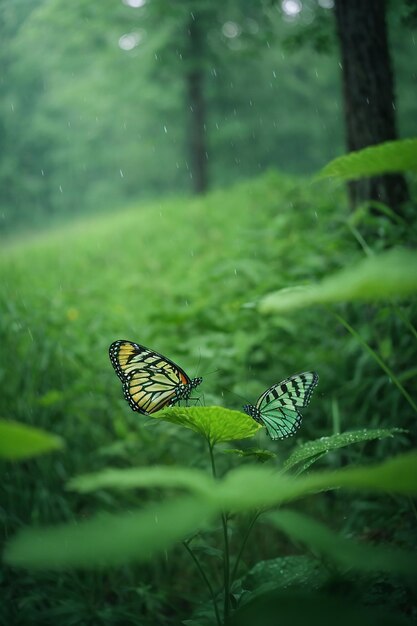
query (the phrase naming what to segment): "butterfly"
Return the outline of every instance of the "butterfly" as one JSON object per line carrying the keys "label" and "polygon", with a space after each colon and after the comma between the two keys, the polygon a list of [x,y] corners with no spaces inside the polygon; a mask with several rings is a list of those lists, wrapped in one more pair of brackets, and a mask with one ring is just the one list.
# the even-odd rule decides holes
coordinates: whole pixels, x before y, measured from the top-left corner
{"label": "butterfly", "polygon": [[203,381],[201,377],[191,379],[181,368],[172,361],[158,353],[138,344],[125,340],[118,340],[111,344],[109,350],[109,357],[114,369],[122,382],[124,395],[130,406],[133,410],[146,415],[158,411],[164,407],[171,406],[180,401],[188,399],[193,389]]}
{"label": "butterfly", "polygon": [[307,406],[311,398],[312,393],[320,378],[316,372],[304,372],[288,378],[266,390],[259,398],[255,406],[247,405],[243,407],[245,412],[258,422],[265,426],[271,439],[283,439],[294,434],[301,425],[302,417],[298,409]]}

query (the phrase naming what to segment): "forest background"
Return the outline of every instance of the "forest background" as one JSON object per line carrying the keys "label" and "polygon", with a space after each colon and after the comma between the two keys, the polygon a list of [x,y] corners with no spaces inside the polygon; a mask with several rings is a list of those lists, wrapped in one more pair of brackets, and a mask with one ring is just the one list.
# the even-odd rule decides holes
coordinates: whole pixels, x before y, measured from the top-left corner
{"label": "forest background", "polygon": [[[288,623],[295,624],[413,624],[417,616],[415,577],[417,466],[416,445],[416,217],[417,117],[415,113],[417,12],[415,1],[343,0],[222,1],[115,0],[0,0],[0,389],[0,518],[3,523],[0,625],[187,625]],[[118,339],[134,340],[171,358],[191,376],[204,377],[192,405],[146,416],[130,410],[108,357],[109,344]],[[274,442],[241,408],[274,384],[306,369],[319,372],[319,381],[296,436]]]}

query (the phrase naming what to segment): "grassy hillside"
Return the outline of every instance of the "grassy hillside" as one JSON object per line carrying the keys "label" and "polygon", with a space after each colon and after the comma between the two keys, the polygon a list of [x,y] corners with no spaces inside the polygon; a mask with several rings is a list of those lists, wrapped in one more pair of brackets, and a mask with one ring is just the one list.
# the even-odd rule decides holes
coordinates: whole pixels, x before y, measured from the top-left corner
{"label": "grassy hillside", "polygon": [[[384,218],[370,218],[363,224],[347,225],[349,215],[342,188],[269,173],[261,178],[196,200],[181,199],[131,207],[103,217],[79,221],[67,228],[5,243],[1,254],[0,321],[0,415],[44,428],[65,438],[66,451],[16,466],[2,484],[3,520],[8,536],[23,524],[48,523],[89,515],[98,508],[117,510],[138,501],[138,497],[103,494],[88,497],[65,493],[64,484],[71,476],[113,464],[121,467],[159,463],[205,466],[200,441],[190,433],[132,412],[122,397],[121,388],[108,359],[108,344],[119,338],[140,342],[176,360],[192,376],[203,375],[201,402],[239,409],[246,401],[253,402],[267,386],[304,369],[316,369],[320,375],[320,384],[297,437],[300,441],[358,427],[409,426],[414,418],[407,403],[370,355],[339,323],[330,311],[318,307],[273,317],[260,316],[255,305],[260,296],[272,290],[312,282],[336,269],[349,266],[364,256],[363,242],[376,249],[392,243],[405,243],[405,231]],[[176,623],[177,612],[186,614],[194,588],[192,566],[180,552],[177,557],[147,567],[126,569],[84,578],[76,573],[57,576],[7,572],[4,581],[7,604],[5,623],[117,624],[132,623],[139,610],[145,625],[157,616],[161,623]],[[415,349],[405,326],[392,307],[341,305],[337,309],[385,359],[407,387],[411,387]],[[349,453],[352,459],[404,448],[404,437],[359,447]],[[280,453],[293,442],[270,442],[263,431],[257,437],[258,444]],[[257,556],[276,557],[276,546],[258,536]],[[226,455],[218,462],[225,466],[237,462]],[[22,606],[18,622],[11,607]],[[182,580],[177,579],[177,566],[181,566]],[[327,462],[338,464],[340,457]]]}

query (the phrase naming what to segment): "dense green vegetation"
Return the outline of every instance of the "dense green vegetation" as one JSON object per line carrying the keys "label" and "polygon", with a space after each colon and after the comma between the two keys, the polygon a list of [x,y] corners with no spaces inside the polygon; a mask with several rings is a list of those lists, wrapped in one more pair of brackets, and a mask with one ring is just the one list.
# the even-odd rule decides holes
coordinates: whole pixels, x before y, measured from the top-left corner
{"label": "dense green vegetation", "polygon": [[[0,55],[5,74],[0,86],[0,232],[65,220],[77,213],[94,212],[162,194],[185,193],[191,188],[191,167],[188,146],[188,109],[184,78],[188,65],[183,52],[187,45],[185,23],[191,11],[204,11],[204,28],[209,46],[201,63],[204,70],[209,184],[214,187],[257,175],[272,166],[288,173],[305,174],[314,172],[343,151],[344,134],[338,50],[331,11],[314,0],[307,0],[298,19],[287,19],[278,3],[252,3],[245,0],[213,3],[206,0],[184,0],[175,6],[163,0],[136,3],[76,1],[69,6],[64,0],[20,2],[0,0],[0,34],[4,43]],[[415,55],[415,33],[411,20],[404,17],[406,3],[392,3],[388,18],[396,80],[398,125],[401,137],[416,135],[413,65],[410,61]],[[119,48],[119,38],[134,33],[139,42],[130,50]]]}
{"label": "dense green vegetation", "polygon": [[[417,133],[414,90],[416,3],[369,0],[225,0],[103,0],[0,0],[0,277],[0,516],[2,523],[0,585],[0,626],[177,626],[363,625],[414,624],[417,617],[416,575],[417,467],[416,437],[417,275]],[[132,411],[124,398],[117,361],[120,339],[132,340],[168,356],[194,378],[191,398],[148,415]],[[287,412],[297,427],[289,438],[270,439],[253,406],[265,390],[277,407],[287,395]],[[162,377],[160,370],[136,362],[124,385],[140,376]],[[291,402],[305,392],[301,423]],[[307,371],[294,385],[287,377]],[[283,434],[275,422],[268,432]],[[188,386],[177,385],[178,398]]]}
{"label": "dense green vegetation", "polygon": [[[22,526],[87,520],[103,509],[114,515],[139,510],[135,532],[140,532],[142,516],[160,514],[164,530],[182,539],[196,522],[191,496],[174,496],[178,488],[211,490],[198,474],[183,477],[179,465],[210,474],[210,461],[205,438],[176,424],[175,410],[169,422],[132,413],[125,401],[107,356],[108,345],[116,338],[135,339],[175,359],[192,375],[203,375],[201,403],[240,410],[245,401],[253,402],[268,385],[302,369],[316,369],[321,380],[296,439],[271,442],[262,428],[252,440],[216,444],[213,453],[219,477],[234,468],[249,471],[240,488],[238,474],[210,497],[243,512],[229,519],[230,553],[235,559],[251,518],[246,512],[261,502],[277,503],[283,488],[277,475],[268,488],[269,470],[281,466],[296,444],[346,431],[366,430],[349,439],[302,450],[285,467],[316,460],[330,469],[376,461],[407,451],[415,440],[415,405],[411,394],[415,370],[415,305],[411,301],[347,302],[327,308],[318,305],[263,315],[257,305],[268,292],[312,283],[340,270],[366,267],[365,257],[400,244],[414,245],[417,237],[410,206],[407,221],[362,210],[350,215],[339,183],[292,178],[271,171],[262,177],[196,200],[179,199],[132,207],[104,217],[79,220],[66,229],[9,240],[2,253],[1,330],[2,416],[46,429],[65,440],[66,449],[7,467],[2,487],[3,521],[9,538]],[[177,623],[195,613],[193,624],[213,623],[215,619],[207,590],[184,546],[170,547],[168,552],[147,562],[84,572],[70,569],[58,572],[6,567],[3,576],[2,622],[20,624]],[[255,589],[277,592],[288,585],[303,594],[320,588],[327,591],[329,616],[345,608],[342,596],[372,605],[382,605],[405,620],[415,614],[415,601],[406,578],[391,572],[410,570],[383,554],[354,559],[361,549],[341,546],[334,567],[327,560],[298,555],[304,539],[317,557],[333,540],[305,518],[260,518],[242,554],[233,591],[235,604]],[[385,544],[410,549],[414,543],[415,510],[407,497],[344,491],[307,497],[296,509],[367,546]],[[158,465],[167,467],[172,503],[157,489],[165,483],[164,473],[139,475],[136,491],[115,490],[94,481],[92,487],[66,490],[69,479],[110,467],[125,469]],[[199,515],[205,512],[212,521],[190,544],[221,600],[223,534],[211,512],[199,501]],[[382,478],[345,478],[343,484],[379,485],[399,493],[414,493],[406,478],[415,467],[389,464]],[[114,527],[104,525],[103,548],[113,543],[121,561],[131,561],[119,551],[117,517]],[[403,265],[397,285],[403,296],[413,291],[412,268]],[[300,493],[330,487],[312,476],[291,488]],[[373,559],[377,559],[377,572],[352,574]],[[275,530],[290,524],[295,545]],[[58,545],[33,559],[59,558]],[[265,475],[257,477],[256,458],[266,460]],[[292,615],[291,594],[285,596],[283,615]],[[139,544],[124,547],[131,556],[141,549]],[[407,431],[369,431],[396,426]],[[240,618],[250,621],[251,603]],[[354,617],[371,624],[368,613]],[[348,299],[341,280],[340,300]],[[240,454],[221,452],[238,447]],[[383,277],[372,277],[384,288]],[[215,419],[235,419],[226,413]]]}

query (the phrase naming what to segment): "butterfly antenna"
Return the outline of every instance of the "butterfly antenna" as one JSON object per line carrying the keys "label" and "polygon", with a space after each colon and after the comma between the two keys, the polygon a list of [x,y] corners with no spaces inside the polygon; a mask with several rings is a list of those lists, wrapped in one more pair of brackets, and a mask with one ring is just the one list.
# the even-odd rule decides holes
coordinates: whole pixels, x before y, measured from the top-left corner
{"label": "butterfly antenna", "polygon": [[245,402],[245,404],[248,404],[249,402],[247,399],[233,391],[225,387],[223,387],[221,392],[226,391],[231,394],[239,398]]}
{"label": "butterfly antenna", "polygon": [[203,375],[206,376],[207,376],[220,371],[220,369],[216,369],[209,372],[207,372]]}

